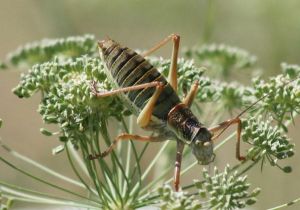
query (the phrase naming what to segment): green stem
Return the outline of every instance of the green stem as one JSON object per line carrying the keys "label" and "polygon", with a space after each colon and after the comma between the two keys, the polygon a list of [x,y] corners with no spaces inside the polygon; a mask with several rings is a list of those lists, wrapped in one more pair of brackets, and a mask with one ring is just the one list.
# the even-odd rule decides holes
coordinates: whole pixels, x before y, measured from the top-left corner
{"label": "green stem", "polygon": [[[126,174],[129,178],[130,161],[131,153],[131,149],[128,148],[132,148],[134,156],[135,157],[138,174],[138,178],[137,189],[142,185],[141,174],[140,162],[142,155],[138,156],[138,154],[134,144],[132,140],[131,139],[128,145],[127,162],[127,167],[126,165],[127,170]],[[130,185],[127,186],[124,182],[124,192],[126,192],[125,195],[125,199],[126,201],[129,197],[132,189],[131,183],[134,183],[130,181]],[[125,122],[123,116],[122,119],[122,124],[126,132],[128,133],[129,130]],[[132,133],[133,127],[133,119],[131,116],[130,121],[130,133]],[[134,200],[138,195],[140,190],[136,190],[134,194],[132,196]],[[134,173],[131,176],[132,180],[133,179]],[[144,151],[142,151],[142,153],[143,155]]]}
{"label": "green stem", "polygon": [[144,194],[147,191],[152,187],[158,183],[159,181],[163,180],[164,177],[169,173],[172,168],[173,170],[173,167],[171,166],[169,167],[163,171],[162,171],[160,176],[158,178],[154,178],[156,179],[152,181],[141,190],[140,194]]}
{"label": "green stem", "polygon": [[17,167],[6,160],[4,158],[0,157],[0,160],[12,168],[29,177],[37,181],[52,187],[54,188],[70,194],[83,199],[97,203],[97,201],[92,200],[74,192],[61,187],[46,181],[42,178],[39,178]]}
{"label": "green stem", "polygon": [[[158,160],[161,155],[166,148],[169,142],[170,141],[166,141],[159,151],[153,159],[141,177],[141,180],[142,182],[149,173],[155,164]],[[138,188],[139,186],[136,184],[131,192],[131,194],[135,194],[134,193]]]}
{"label": "green stem", "polygon": [[78,153],[74,148],[72,145],[72,144],[69,140],[67,144],[67,145],[69,148],[70,153],[73,157],[75,160],[77,164],[75,165],[78,165],[87,177],[89,177],[89,173],[88,172],[85,164],[82,160],[82,159]]}
{"label": "green stem", "polygon": [[[97,180],[96,176],[95,176],[92,164],[92,161],[85,159],[84,159],[87,170],[88,170],[89,176],[93,182],[94,185],[97,191],[99,197],[103,202],[104,204],[109,205],[107,200],[110,199],[111,201],[115,201],[112,198],[112,196],[109,196],[104,197],[104,195],[103,191],[104,191],[109,195],[110,191],[106,190],[104,183],[99,186],[99,180]],[[82,136],[79,141],[80,143],[81,151],[83,155],[83,157],[87,157],[88,154],[90,154],[87,143],[89,142],[89,139],[84,136]]]}
{"label": "green stem", "polygon": [[6,145],[2,142],[0,140],[0,144],[4,150],[16,158],[21,160],[31,165],[36,167],[41,170],[55,177],[65,181],[67,182],[83,188],[85,187],[83,184],[77,181],[63,175],[33,160],[17,152]]}
{"label": "green stem", "polygon": [[96,193],[96,191],[95,190],[90,188],[83,179],[76,168],[74,164],[70,155],[70,152],[67,144],[65,144],[66,151],[69,162],[73,171],[78,178],[88,191],[95,195]]}
{"label": "green stem", "polygon": [[135,174],[138,169],[139,177],[141,177],[141,171],[139,163],[145,152],[149,145],[148,141],[143,148],[139,156],[138,157],[137,162],[136,162],[133,170],[130,177],[134,177]]}
{"label": "green stem", "polygon": [[296,198],[298,199],[295,199],[287,203],[274,207],[268,209],[268,210],[272,210],[281,209],[285,207],[288,207],[295,204],[296,203],[300,201],[300,198]]}
{"label": "green stem", "polygon": [[[91,117],[89,121],[89,136],[86,136],[86,139],[90,138],[89,139],[91,143],[89,146],[92,147],[91,150],[96,147],[96,151],[99,152],[100,147],[99,149],[98,134],[98,129],[95,129],[95,123],[98,119],[97,116],[93,116],[95,117]],[[90,161],[91,163],[91,171],[93,175],[94,183],[98,190],[98,194],[103,194],[103,186],[104,186],[100,179],[96,164],[96,161]],[[95,119],[96,117],[96,121]],[[109,191],[108,192],[109,194]]]}
{"label": "green stem", "polygon": [[74,206],[85,208],[93,208],[91,209],[97,208],[101,208],[101,204],[100,203],[96,205],[88,203],[86,203],[82,201],[78,201],[70,199],[65,199],[46,194],[30,190],[25,189],[21,187],[8,184],[1,182],[0,183],[1,188],[2,192],[2,195],[22,201],[52,204],[70,206],[76,207]]}
{"label": "green stem", "polygon": [[[117,193],[113,195],[114,201],[117,196],[120,202],[123,207],[123,202],[124,200],[121,194],[121,189],[118,188],[119,184],[118,183],[118,176],[113,171],[117,171],[117,165],[119,168],[120,171],[121,169],[121,173],[126,182],[129,183],[128,178],[126,175],[123,167],[119,161],[118,156],[114,153],[116,152],[112,151],[111,158],[113,165],[113,169],[115,170],[111,171],[102,158],[99,158],[98,161],[99,162],[101,166],[102,172],[103,173],[107,183],[109,184],[112,191],[111,193]],[[107,128],[102,120],[101,133],[105,142],[109,145],[111,141],[110,140],[107,130]],[[116,201],[115,200],[116,205],[119,205],[117,204],[118,202]]]}

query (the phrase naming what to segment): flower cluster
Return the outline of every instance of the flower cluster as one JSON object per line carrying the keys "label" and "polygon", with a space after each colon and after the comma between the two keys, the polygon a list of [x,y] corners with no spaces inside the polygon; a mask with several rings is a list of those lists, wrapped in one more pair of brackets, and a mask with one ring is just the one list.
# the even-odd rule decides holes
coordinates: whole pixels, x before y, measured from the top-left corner
{"label": "flower cluster", "polygon": [[200,202],[195,199],[195,196],[190,196],[186,194],[188,193],[182,192],[174,192],[169,185],[165,185],[161,187],[158,190],[160,197],[159,205],[162,210],[196,210],[201,209],[202,206],[201,206]]}
{"label": "flower cluster", "polygon": [[[279,167],[277,163],[279,160],[291,157],[294,155],[293,149],[295,144],[291,144],[289,140],[286,135],[282,134],[282,133],[278,126],[272,126],[272,119],[267,121],[263,120],[261,115],[258,117],[253,117],[244,121],[243,122],[243,128],[242,137],[244,141],[252,145],[248,152],[248,157],[255,160],[259,158],[263,161],[268,160],[271,165],[275,165]],[[286,172],[290,172],[291,168],[288,166],[282,169]]]}
{"label": "flower cluster", "polygon": [[256,98],[260,98],[265,97],[262,104],[258,110],[262,113],[270,113],[277,122],[280,127],[287,131],[287,127],[284,124],[286,120],[293,120],[294,115],[300,113],[300,78],[292,80],[287,76],[285,75],[280,75],[271,78],[267,83],[259,78],[253,79],[253,91],[251,94],[255,96]]}
{"label": "flower cluster", "polygon": [[193,49],[186,52],[186,56],[190,57],[194,55],[199,61],[201,65],[205,66],[211,70],[214,70],[221,73],[222,76],[227,77],[229,76],[232,70],[248,68],[253,66],[256,62],[256,57],[250,54],[246,51],[238,48],[225,45],[221,44],[220,45],[214,44],[204,45],[199,48]]}
{"label": "flower cluster", "polygon": [[195,179],[194,183],[195,187],[199,190],[199,193],[202,198],[208,198],[207,209],[230,209],[245,208],[245,206],[254,204],[256,201],[256,196],[259,194],[260,190],[259,188],[254,189],[250,194],[248,191],[251,185],[247,183],[247,176],[239,176],[237,171],[231,171],[228,165],[227,165],[222,173],[219,173],[217,168],[215,167],[214,171],[214,175],[210,175],[206,169],[203,170],[203,174],[204,180],[200,181]]}
{"label": "flower cluster", "polygon": [[42,101],[39,107],[39,112],[43,115],[43,120],[47,123],[54,123],[59,124],[64,136],[71,140],[75,140],[77,135],[81,134],[88,130],[90,125],[100,125],[96,120],[105,119],[112,116],[118,119],[124,114],[124,109],[122,104],[116,96],[97,99],[92,94],[90,88],[91,80],[99,81],[98,89],[106,91],[111,89],[111,85],[104,73],[104,68],[100,60],[95,58],[79,57],[74,60],[70,60],[63,62],[53,61],[35,65],[32,67],[26,75],[22,75],[21,81],[18,86],[14,89],[14,93],[20,97],[30,97],[35,91],[41,91],[43,96]]}
{"label": "flower cluster", "polygon": [[300,74],[300,66],[291,64],[283,63],[282,62],[281,67],[283,74],[287,75],[292,79],[294,79],[299,78]]}
{"label": "flower cluster", "polygon": [[45,39],[37,42],[29,43],[23,46],[19,47],[16,51],[11,53],[8,57],[12,64],[17,65],[24,63],[30,66],[34,64],[45,62],[53,59],[54,57],[59,56],[62,58],[67,58],[71,57],[74,58],[85,54],[90,55],[95,53],[96,49],[96,43],[93,35],[86,35],[82,36],[69,37],[64,39]]}

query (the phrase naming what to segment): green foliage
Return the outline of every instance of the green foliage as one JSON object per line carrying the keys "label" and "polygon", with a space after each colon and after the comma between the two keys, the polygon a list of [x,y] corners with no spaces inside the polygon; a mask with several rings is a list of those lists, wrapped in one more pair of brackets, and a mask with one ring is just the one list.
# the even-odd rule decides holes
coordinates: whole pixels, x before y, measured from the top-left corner
{"label": "green foliage", "polygon": [[188,192],[174,192],[170,186],[166,185],[162,186],[158,190],[160,196],[159,207],[163,210],[194,210],[201,209],[202,206],[201,206],[200,202],[195,199],[195,196],[191,196],[186,193]]}
{"label": "green foliage", "polygon": [[188,209],[192,210],[205,209],[236,209],[245,208],[246,206],[253,205],[257,200],[256,198],[260,192],[260,188],[255,188],[252,192],[248,192],[251,184],[247,183],[247,176],[243,176],[236,171],[232,170],[227,164],[223,172],[219,173],[218,169],[215,167],[213,175],[210,175],[206,169],[203,169],[203,180],[194,180],[194,186],[197,190],[197,193],[192,195],[188,195],[187,192],[173,192],[170,186],[165,185],[158,189],[159,194],[161,200],[159,201],[161,209],[183,210]]}
{"label": "green foliage", "polygon": [[[278,160],[280,160],[292,157],[294,154],[293,149],[295,144],[291,144],[289,140],[286,135],[282,134],[282,133],[279,127],[273,127],[271,123],[273,119],[267,120],[269,121],[264,121],[261,115],[259,117],[255,117],[249,118],[243,122],[243,131],[242,138],[248,143],[253,146],[248,150],[248,158],[255,159],[262,159],[262,165],[266,159],[272,166],[277,165]],[[291,169],[288,165],[287,167],[283,168],[283,171],[290,173]]]}
{"label": "green foliage", "polygon": [[41,91],[43,96],[42,102],[39,107],[39,111],[43,117],[43,120],[47,123],[52,123],[59,124],[62,135],[61,140],[69,139],[77,146],[78,136],[85,132],[89,132],[91,121],[97,130],[102,119],[106,119],[113,116],[120,120],[125,110],[122,104],[117,97],[111,97],[100,99],[96,99],[92,94],[90,90],[90,85],[92,80],[99,81],[99,90],[110,90],[111,86],[103,71],[103,66],[100,60],[96,58],[89,58],[84,56],[75,59],[62,62],[57,60],[35,65],[29,70],[28,74],[22,76],[20,84],[14,89],[14,93],[20,97],[30,97],[35,91]]}
{"label": "green foliage", "polygon": [[[220,121],[227,113],[232,114],[239,109],[252,108],[243,115],[243,130],[242,137],[251,147],[248,152],[247,160],[234,166],[231,170],[228,165],[222,173],[215,169],[213,176],[204,170],[202,179],[196,181],[188,186],[183,186],[183,191],[179,193],[175,192],[167,185],[158,188],[154,184],[166,179],[166,174],[174,169],[169,166],[161,177],[156,178],[148,184],[145,178],[167,146],[162,146],[146,169],[142,171],[140,162],[145,152],[147,145],[139,152],[131,141],[126,147],[121,146],[106,159],[88,160],[86,156],[103,151],[103,142],[108,146],[112,141],[107,127],[111,118],[117,119],[118,129],[129,132],[125,117],[131,115],[122,101],[116,96],[97,99],[92,94],[90,88],[91,82],[95,80],[99,91],[106,91],[111,90],[112,84],[105,75],[104,66],[96,53],[96,44],[93,36],[87,35],[82,37],[70,37],[65,39],[45,40],[26,45],[10,55],[12,65],[25,64],[30,67],[27,73],[23,74],[20,82],[13,92],[20,98],[30,98],[35,92],[40,92],[42,97],[38,110],[45,123],[57,124],[59,132],[52,132],[44,128],[39,131],[47,136],[59,135],[60,145],[53,150],[53,154],[66,152],[70,165],[88,196],[75,195],[87,202],[77,201],[71,204],[86,205],[90,208],[107,209],[133,209],[148,205],[157,205],[164,209],[229,209],[242,208],[255,203],[260,190],[257,188],[250,193],[247,178],[244,174],[261,160],[261,166],[267,160],[271,165],[275,165],[287,172],[291,171],[290,166],[282,168],[278,165],[278,161],[293,156],[294,145],[290,143],[288,137],[282,132],[299,112],[300,96],[300,83],[299,79],[300,67],[294,65],[282,64],[283,74],[265,81],[258,78],[254,79],[252,86],[245,86],[236,82],[226,82],[205,76],[208,71],[218,72],[224,77],[229,77],[232,71],[248,68],[252,68],[255,63],[255,57],[243,50],[223,45],[205,45],[198,49],[189,50],[189,56],[194,56],[199,64],[207,68],[200,68],[190,59],[179,59],[178,66],[178,94],[182,99],[196,79],[200,84],[194,107],[202,116],[213,115],[215,119]],[[149,61],[156,66],[166,77],[170,64],[170,60],[152,57]],[[79,159],[83,168],[81,172],[73,162]],[[190,195],[189,188],[197,189],[197,194]],[[269,119],[271,115],[278,126],[273,126]],[[130,166],[130,162],[135,162],[135,166]],[[125,162],[120,157],[127,157]],[[243,171],[238,174],[237,169]],[[191,163],[189,167],[197,164]]]}
{"label": "green foliage", "polygon": [[289,78],[294,79],[295,79],[299,78],[300,74],[300,66],[296,65],[286,64],[288,63],[282,63],[281,66],[281,68],[284,74],[289,76]]}
{"label": "green foliage", "polygon": [[263,114],[270,113],[272,114],[273,118],[277,121],[278,125],[282,128],[287,132],[287,128],[284,124],[286,120],[293,120],[293,116],[296,114],[299,114],[300,108],[300,79],[291,80],[290,76],[282,75],[278,75],[278,76],[270,78],[269,83],[259,78],[254,78],[253,83],[254,88],[252,93],[256,98],[260,98],[264,96],[268,96],[264,100],[259,111]]}
{"label": "green foliage", "polygon": [[256,57],[250,54],[246,51],[239,48],[229,46],[222,44],[216,45],[218,44],[212,44],[208,45],[204,45],[199,48],[190,49],[185,52],[188,57],[194,57],[198,60],[200,65],[203,66],[220,74],[224,77],[228,77],[236,70],[248,68],[252,67],[256,62]]}
{"label": "green foliage", "polygon": [[81,55],[85,54],[90,55],[95,53],[96,43],[93,35],[85,35],[83,36],[69,37],[65,39],[45,39],[41,41],[37,42],[29,43],[23,46],[19,47],[16,51],[11,53],[8,57],[12,64],[17,65],[24,63],[30,66],[34,64],[41,63],[51,60],[56,56],[65,57],[69,58],[70,57],[75,58]]}
{"label": "green foliage", "polygon": [[250,194],[248,191],[251,185],[247,183],[247,176],[242,176],[236,171],[232,171],[227,165],[222,173],[219,173],[218,169],[215,167],[213,176],[209,174],[207,170],[203,169],[203,176],[204,180],[200,181],[196,180],[194,182],[196,187],[199,191],[199,195],[203,198],[208,198],[208,204],[206,204],[206,208],[211,209],[236,209],[245,208],[246,206],[254,204],[256,201],[256,196],[259,194],[260,190],[259,188],[254,189]]}

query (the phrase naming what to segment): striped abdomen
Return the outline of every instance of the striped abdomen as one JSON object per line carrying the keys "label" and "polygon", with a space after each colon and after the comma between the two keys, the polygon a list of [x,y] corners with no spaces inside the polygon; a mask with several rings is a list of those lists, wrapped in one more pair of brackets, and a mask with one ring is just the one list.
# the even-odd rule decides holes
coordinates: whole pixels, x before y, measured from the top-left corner
{"label": "striped abdomen", "polygon": [[[161,75],[155,67],[154,67],[146,60],[140,55],[128,48],[122,46],[111,40],[102,50],[103,58],[108,70],[116,84],[120,87],[125,87],[137,85],[151,82],[155,81],[159,81],[165,84],[164,89],[161,94],[154,108],[153,115],[162,120],[166,121],[169,111],[176,105],[181,102],[174,90],[166,80],[163,75]],[[152,87],[139,90],[131,91],[125,93],[125,95],[132,103],[135,106],[140,110],[144,107],[155,91],[155,87]]]}

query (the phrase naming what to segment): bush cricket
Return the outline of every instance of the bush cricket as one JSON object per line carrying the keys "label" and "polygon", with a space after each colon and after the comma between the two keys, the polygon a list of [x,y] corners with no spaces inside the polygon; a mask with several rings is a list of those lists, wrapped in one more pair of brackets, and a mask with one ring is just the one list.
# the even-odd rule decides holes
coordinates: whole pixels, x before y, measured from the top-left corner
{"label": "bush cricket", "polygon": [[[206,128],[191,111],[190,107],[196,95],[198,88],[198,81],[195,81],[186,96],[181,101],[177,93],[177,63],[180,39],[179,35],[171,34],[146,52],[139,54],[132,50],[123,46],[109,38],[98,43],[100,56],[105,65],[105,70],[106,74],[116,89],[105,92],[99,92],[94,81],[91,88],[92,93],[97,97],[105,97],[117,94],[128,108],[137,116],[137,123],[142,129],[153,131],[153,134],[149,136],[143,136],[125,133],[120,134],[105,151],[99,154],[89,156],[90,160],[107,156],[113,149],[119,141],[128,140],[135,140],[145,142],[160,142],[168,140],[175,140],[177,143],[177,147],[174,177],[174,187],[177,192],[179,189],[182,154],[185,144],[189,145],[199,164],[206,165],[213,161],[215,156],[213,152],[213,141],[217,138],[231,125],[237,124],[236,158],[241,161],[246,158],[240,154],[240,140],[242,127],[240,117],[247,110],[255,104],[253,104],[237,116],[210,128]],[[163,46],[170,41],[174,43],[171,58],[171,63],[167,81],[162,74],[144,58]],[[255,102],[256,103],[262,99],[262,98]]]}

